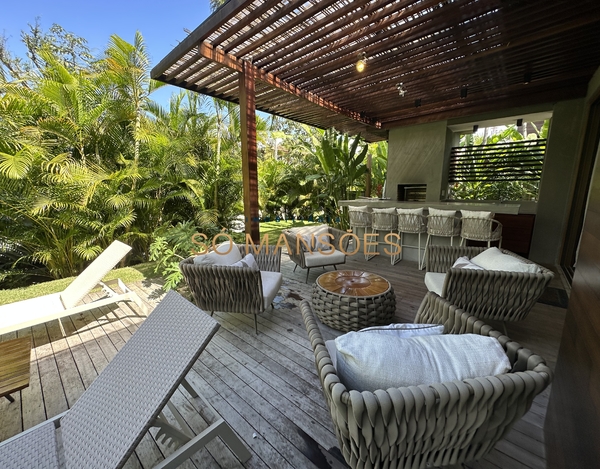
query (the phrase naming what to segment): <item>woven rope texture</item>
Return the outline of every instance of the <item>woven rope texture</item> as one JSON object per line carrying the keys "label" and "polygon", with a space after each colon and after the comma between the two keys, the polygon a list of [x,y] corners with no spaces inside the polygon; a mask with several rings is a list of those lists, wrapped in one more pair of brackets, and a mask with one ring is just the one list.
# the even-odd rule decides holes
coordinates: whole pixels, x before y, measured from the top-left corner
{"label": "woven rope texture", "polygon": [[[531,309],[544,291],[554,275],[550,270],[538,265],[541,273],[512,272],[451,268],[456,259],[462,256],[473,257],[486,249],[481,247],[466,247],[433,245],[428,247],[427,258],[427,271],[446,273],[442,296],[452,303],[479,318],[507,321],[516,321],[525,319]],[[510,255],[524,262],[532,264],[532,262],[507,250],[500,250],[505,254]]]}
{"label": "woven rope texture", "polygon": [[529,408],[534,397],[551,382],[551,373],[542,358],[527,350],[434,294],[429,292],[420,308],[416,321],[445,324],[446,333],[474,333],[498,337],[513,366],[513,370],[506,374],[459,381],[364,392],[347,390],[337,376],[309,303],[305,300],[300,307],[313,349],[318,373],[330,411],[342,454],[351,468],[391,467],[401,469],[423,468],[428,465],[441,466],[480,459],[508,432],[511,427]]}

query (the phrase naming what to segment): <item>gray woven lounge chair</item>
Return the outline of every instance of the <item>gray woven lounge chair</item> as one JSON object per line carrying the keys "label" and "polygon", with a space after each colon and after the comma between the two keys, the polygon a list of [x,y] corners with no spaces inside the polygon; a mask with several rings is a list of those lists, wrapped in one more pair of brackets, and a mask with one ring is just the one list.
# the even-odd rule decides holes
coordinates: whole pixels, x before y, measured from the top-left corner
{"label": "gray woven lounge chair", "polygon": [[328,233],[334,237],[329,242],[336,248],[332,254],[327,253],[323,254],[317,251],[313,250],[309,252],[300,248],[301,244],[298,242],[297,235],[293,230],[287,230],[283,232],[285,236],[291,252],[288,252],[290,259],[295,263],[294,272],[299,265],[303,269],[307,269],[306,280],[307,283],[311,268],[332,266],[337,270],[337,265],[344,264],[346,260],[345,252],[347,252],[350,237],[346,236],[342,241],[342,236],[347,233],[343,231],[332,227],[328,227]]}
{"label": "gray woven lounge chair", "polygon": [[446,334],[472,333],[496,337],[504,348],[513,367],[509,373],[459,381],[380,390],[374,392],[349,390],[340,382],[318,327],[318,323],[308,302],[304,301],[301,306],[303,317],[314,352],[316,366],[322,385],[342,454],[351,468],[388,467],[413,469],[451,465],[481,459],[529,409],[534,397],[545,389],[551,380],[552,374],[543,359],[433,293],[428,293],[418,311],[415,322],[443,324]]}
{"label": "gray woven lounge chair", "polygon": [[[261,246],[258,255],[259,246],[249,246],[248,253],[252,253],[260,270],[256,271],[246,267],[236,267],[220,265],[202,265],[194,264],[194,258],[190,257],[180,262],[180,268],[193,296],[196,305],[212,314],[216,311],[236,313],[253,314],[256,332],[258,335],[258,326],[257,315],[265,311],[271,304],[281,285],[282,277],[280,273],[281,251],[274,246]],[[241,244],[236,246],[242,256],[246,255],[246,246]]]}
{"label": "gray woven lounge chair", "polygon": [[155,468],[177,467],[216,436],[220,436],[243,463],[250,457],[249,451],[221,418],[196,437],[183,427],[179,429],[168,424],[161,411],[167,404],[175,416],[180,416],[169,400],[181,383],[194,398],[198,395],[184,378],[219,327],[216,321],[173,291],[167,295],[69,411],[43,423],[0,444],[0,468],[5,469],[59,469],[109,469],[122,467],[150,427],[159,427],[158,436],[180,447]]}
{"label": "gray woven lounge chair", "polygon": [[[126,287],[120,279],[105,282],[101,281],[125,256],[131,249],[131,247],[119,241],[115,241],[102,252],[64,291],[0,306],[0,335],[54,320],[58,320],[64,336],[65,334],[61,321],[63,317],[123,301],[132,301],[146,314],[146,306],[135,292]],[[108,296],[93,302],[83,304],[79,303],[95,287],[101,287]],[[113,290],[113,285],[117,285],[122,293]]]}
{"label": "gray woven lounge chair", "polygon": [[[471,258],[484,251],[485,247],[446,246],[430,245],[427,252],[427,272],[445,273],[441,295],[455,305],[479,318],[506,321],[516,321],[525,319],[531,309],[542,294],[554,275],[549,269],[539,266],[540,273],[507,272],[503,271],[462,269],[452,267],[457,258],[464,256]],[[501,249],[502,253],[510,255],[526,263],[532,262],[509,251]]]}

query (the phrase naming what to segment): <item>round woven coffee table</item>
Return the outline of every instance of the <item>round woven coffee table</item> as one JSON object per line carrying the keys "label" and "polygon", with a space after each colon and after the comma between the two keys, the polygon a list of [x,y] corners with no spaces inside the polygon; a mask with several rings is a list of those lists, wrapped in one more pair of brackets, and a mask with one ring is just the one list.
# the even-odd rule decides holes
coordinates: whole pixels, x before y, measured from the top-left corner
{"label": "round woven coffee table", "polygon": [[341,331],[354,331],[371,326],[389,324],[394,316],[396,303],[393,287],[386,279],[376,274],[355,270],[342,270],[324,273],[318,277],[313,289],[312,298],[313,308],[317,316],[324,324]]}

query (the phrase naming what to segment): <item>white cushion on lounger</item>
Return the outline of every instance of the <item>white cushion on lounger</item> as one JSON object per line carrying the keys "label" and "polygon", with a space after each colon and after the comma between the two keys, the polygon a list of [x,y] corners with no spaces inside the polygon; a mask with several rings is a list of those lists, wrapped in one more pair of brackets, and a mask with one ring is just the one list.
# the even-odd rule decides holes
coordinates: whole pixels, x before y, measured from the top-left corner
{"label": "white cushion on lounger", "polygon": [[432,291],[442,297],[442,291],[446,275],[445,273],[427,272],[424,280],[425,284],[429,291]]}

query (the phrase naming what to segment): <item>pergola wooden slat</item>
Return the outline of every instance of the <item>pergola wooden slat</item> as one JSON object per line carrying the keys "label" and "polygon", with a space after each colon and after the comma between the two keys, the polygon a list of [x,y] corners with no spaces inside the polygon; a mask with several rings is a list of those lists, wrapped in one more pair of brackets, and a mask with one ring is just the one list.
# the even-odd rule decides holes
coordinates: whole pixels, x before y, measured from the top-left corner
{"label": "pergola wooden slat", "polygon": [[[354,134],[359,133],[368,141],[385,140],[389,128],[454,118],[517,106],[535,106],[585,96],[587,83],[600,64],[600,1],[590,0],[549,2],[544,0],[229,0],[169,53],[151,72],[154,79],[251,107],[241,112],[249,117],[256,109],[322,128],[335,126],[340,130]],[[354,68],[359,53],[366,53],[367,67],[362,74]],[[403,83],[407,91],[404,97],[398,96],[397,83]],[[253,87],[240,79],[241,75],[255,77]],[[245,180],[245,190],[256,182]],[[467,96],[460,97],[463,88],[468,88]],[[253,99],[242,95],[254,92]]]}

